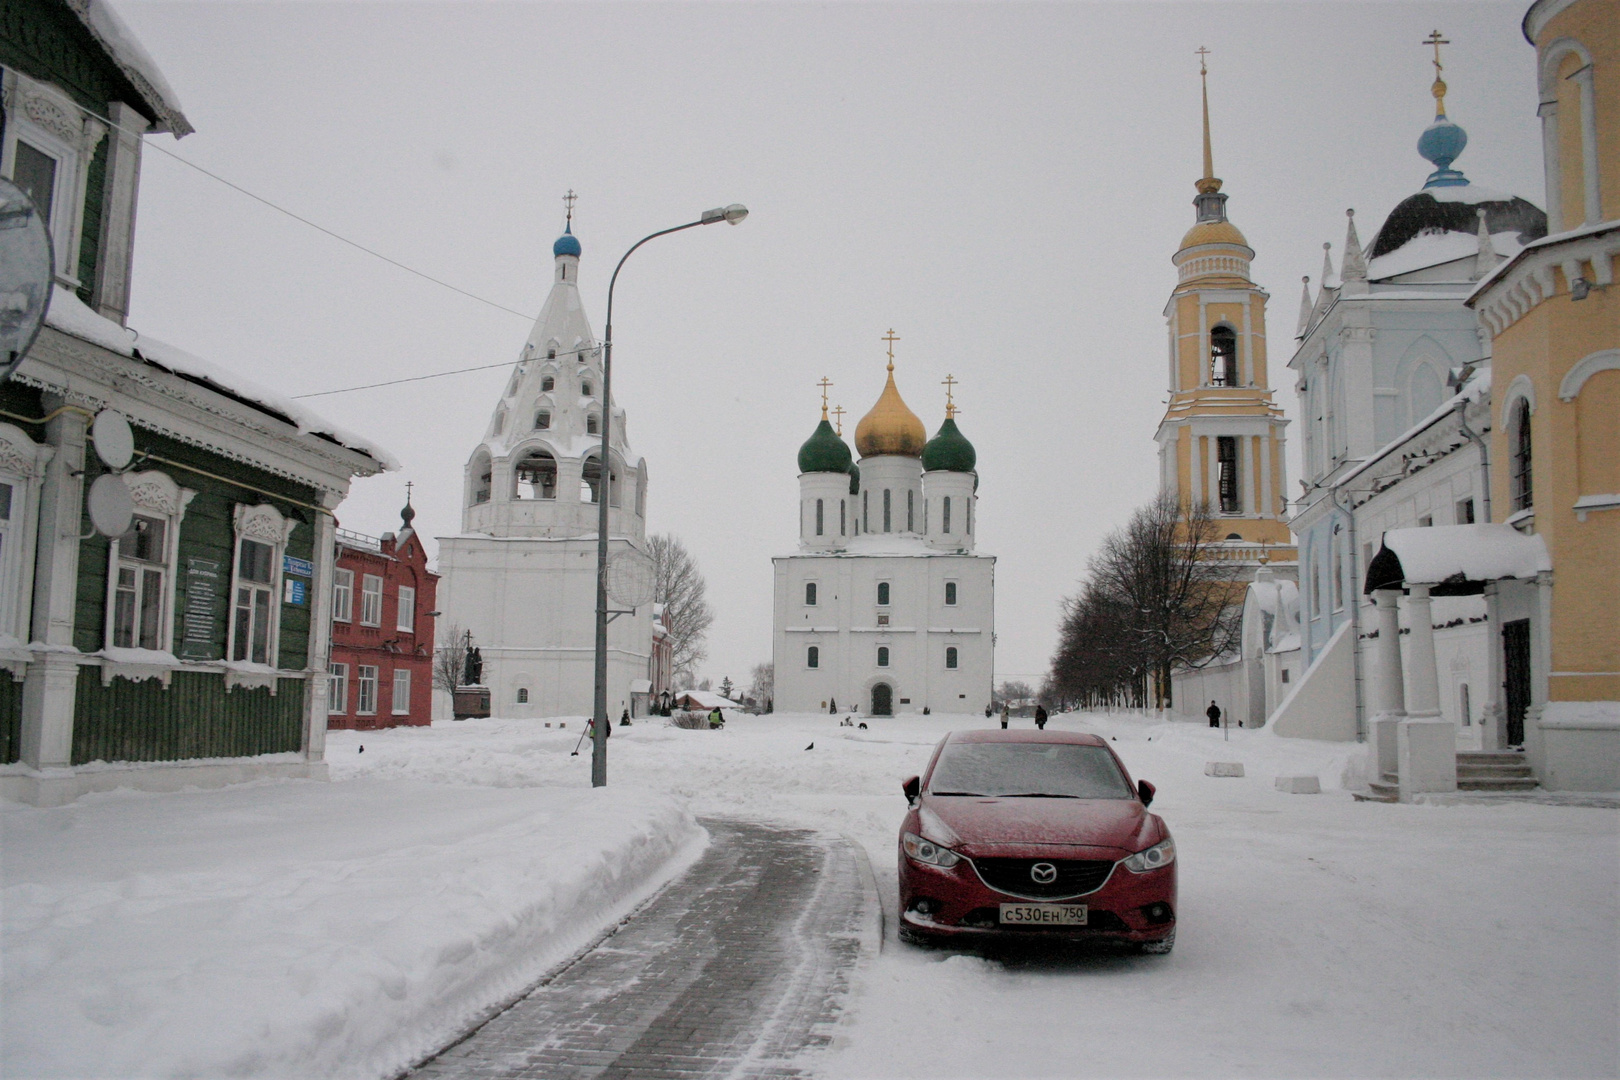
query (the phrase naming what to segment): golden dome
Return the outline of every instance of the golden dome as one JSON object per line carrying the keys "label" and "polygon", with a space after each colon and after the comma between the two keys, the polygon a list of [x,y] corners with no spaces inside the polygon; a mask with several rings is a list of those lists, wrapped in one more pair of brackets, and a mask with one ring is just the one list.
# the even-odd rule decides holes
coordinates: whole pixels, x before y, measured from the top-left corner
{"label": "golden dome", "polygon": [[1231,244],[1248,248],[1246,239],[1239,229],[1228,220],[1198,222],[1185,234],[1178,250],[1209,244]]}
{"label": "golden dome", "polygon": [[927,440],[926,430],[922,422],[905,404],[898,392],[893,375],[892,361],[888,368],[887,382],[876,404],[860,421],[855,431],[855,446],[862,458],[887,455],[920,457]]}

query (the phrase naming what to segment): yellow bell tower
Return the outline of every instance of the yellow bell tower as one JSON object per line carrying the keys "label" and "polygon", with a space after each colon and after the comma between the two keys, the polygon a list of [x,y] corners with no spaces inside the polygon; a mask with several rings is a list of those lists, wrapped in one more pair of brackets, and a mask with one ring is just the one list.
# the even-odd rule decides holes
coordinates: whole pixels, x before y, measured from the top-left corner
{"label": "yellow bell tower", "polygon": [[[1214,176],[1209,119],[1206,49],[1198,49],[1203,87],[1203,175],[1196,183],[1196,219],[1173,258],[1179,277],[1164,311],[1168,326],[1168,406],[1155,437],[1160,449],[1162,489],[1175,493],[1185,506],[1207,502],[1218,523],[1218,536],[1234,544],[1267,546],[1233,554],[1236,561],[1292,561],[1295,557],[1287,524],[1284,417],[1273,399],[1267,367],[1265,306],[1269,295],[1249,278],[1253,253],[1241,231],[1227,219],[1222,181]],[[1289,548],[1286,552],[1267,550],[1272,545]]]}

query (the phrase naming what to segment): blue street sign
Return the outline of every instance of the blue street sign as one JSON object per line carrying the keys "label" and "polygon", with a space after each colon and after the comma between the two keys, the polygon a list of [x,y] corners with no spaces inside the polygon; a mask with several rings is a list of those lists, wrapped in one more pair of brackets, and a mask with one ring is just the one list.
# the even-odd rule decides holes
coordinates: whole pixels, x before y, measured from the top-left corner
{"label": "blue street sign", "polygon": [[283,564],[283,573],[305,577],[313,577],[313,566],[312,562],[287,555],[284,555]]}

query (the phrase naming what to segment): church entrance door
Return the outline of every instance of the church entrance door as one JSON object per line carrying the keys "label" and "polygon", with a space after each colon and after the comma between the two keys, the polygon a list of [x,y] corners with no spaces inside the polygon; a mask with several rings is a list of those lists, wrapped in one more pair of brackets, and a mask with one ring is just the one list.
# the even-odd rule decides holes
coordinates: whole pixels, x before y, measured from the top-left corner
{"label": "church entrance door", "polygon": [[871,713],[875,716],[893,716],[893,692],[891,687],[883,682],[873,685],[872,692],[872,702]]}

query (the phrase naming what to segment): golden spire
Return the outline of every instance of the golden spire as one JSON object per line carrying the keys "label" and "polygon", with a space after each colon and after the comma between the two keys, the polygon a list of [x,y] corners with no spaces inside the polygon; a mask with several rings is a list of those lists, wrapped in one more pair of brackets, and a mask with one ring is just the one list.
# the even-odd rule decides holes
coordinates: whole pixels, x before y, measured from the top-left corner
{"label": "golden spire", "polygon": [[894,332],[891,326],[886,336],[880,339],[888,343],[888,365],[887,370],[892,373],[894,366],[893,342],[901,339]]}
{"label": "golden spire", "polygon": [[817,385],[821,388],[822,398],[822,420],[826,421],[829,417],[827,389],[834,384],[824,375],[822,379]]}
{"label": "golden spire", "polygon": [[1421,43],[1433,46],[1434,52],[1434,58],[1432,62],[1436,72],[1436,78],[1431,88],[1431,92],[1436,100],[1436,119],[1445,117],[1444,98],[1447,88],[1442,76],[1443,67],[1440,56],[1440,46],[1450,44],[1449,40],[1443,38],[1440,31],[1436,29]]}
{"label": "golden spire", "polygon": [[1205,194],[1219,191],[1222,182],[1214,176],[1213,170],[1207,87],[1207,66],[1205,61],[1210,51],[1202,46],[1194,52],[1200,56],[1200,70],[1202,89],[1203,155],[1203,175],[1196,185],[1198,191]]}
{"label": "golden spire", "polygon": [[942,383],[947,389],[946,419],[953,419],[957,411],[954,405],[953,394],[954,387],[959,382],[949,373],[946,378]]}
{"label": "golden spire", "polygon": [[842,434],[842,417],[846,411],[840,404],[831,411],[836,418],[836,432],[841,438]]}

